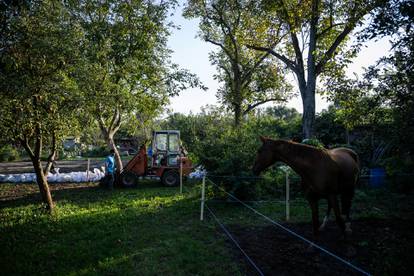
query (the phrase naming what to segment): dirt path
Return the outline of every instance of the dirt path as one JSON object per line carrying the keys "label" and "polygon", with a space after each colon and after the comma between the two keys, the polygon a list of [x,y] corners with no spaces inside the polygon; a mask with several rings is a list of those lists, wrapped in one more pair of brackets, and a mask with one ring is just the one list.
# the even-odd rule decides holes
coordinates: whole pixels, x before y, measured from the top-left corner
{"label": "dirt path", "polygon": [[[366,271],[375,275],[414,275],[414,264],[412,260],[414,249],[414,237],[412,229],[414,229],[414,220],[368,218],[354,221],[352,225],[353,233],[348,243],[340,238],[341,234],[335,223],[331,222],[328,228],[322,233],[318,244]],[[316,249],[309,249],[309,246],[296,238],[273,226],[244,228],[236,224],[229,227],[232,233],[246,252],[263,271],[265,275],[362,275]],[[313,239],[309,222],[303,224],[288,224],[289,228],[309,239]],[[235,249],[234,253],[239,255],[240,260],[245,263],[248,275],[258,275],[239,252]]]}

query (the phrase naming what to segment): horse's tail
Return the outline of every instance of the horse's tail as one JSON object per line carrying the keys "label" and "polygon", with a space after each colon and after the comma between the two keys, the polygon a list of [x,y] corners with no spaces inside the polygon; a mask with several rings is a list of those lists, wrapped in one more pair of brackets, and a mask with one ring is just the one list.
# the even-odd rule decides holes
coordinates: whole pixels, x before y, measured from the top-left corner
{"label": "horse's tail", "polygon": [[[356,162],[358,171],[355,177],[355,180],[353,190],[356,189],[354,188],[360,185],[361,166],[360,160],[358,155],[355,151],[351,150],[348,151],[350,155],[355,161]],[[352,196],[354,195],[354,191],[352,191]]]}
{"label": "horse's tail", "polygon": [[360,182],[361,165],[359,157],[357,153],[351,149],[347,148],[343,148],[355,162],[357,166],[357,171],[354,177],[354,185],[349,186],[347,191],[346,193],[352,198],[354,194],[354,191],[357,186],[359,186]]}
{"label": "horse's tail", "polygon": [[361,167],[360,160],[358,154],[354,151],[350,149],[347,150],[349,151],[347,151],[357,164],[358,166],[359,171]]}

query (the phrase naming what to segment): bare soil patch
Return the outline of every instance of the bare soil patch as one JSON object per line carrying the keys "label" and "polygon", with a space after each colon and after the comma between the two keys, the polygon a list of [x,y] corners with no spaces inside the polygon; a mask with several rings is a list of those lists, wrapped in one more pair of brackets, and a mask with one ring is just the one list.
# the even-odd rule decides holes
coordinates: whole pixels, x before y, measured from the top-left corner
{"label": "bare soil patch", "polygon": [[[366,271],[374,275],[414,275],[414,264],[413,260],[414,248],[414,220],[366,218],[353,221],[352,225],[353,233],[348,241],[344,241],[338,228],[332,221],[321,235],[317,244]],[[274,226],[256,227],[242,227],[238,225],[229,226],[230,231],[239,242],[241,246],[266,275],[361,275],[355,271],[324,253],[316,249],[309,249],[309,245],[282,230]],[[286,224],[289,228],[312,241],[311,223],[301,223],[299,224]],[[247,275],[258,275],[237,249],[233,249],[235,253],[245,265]]]}

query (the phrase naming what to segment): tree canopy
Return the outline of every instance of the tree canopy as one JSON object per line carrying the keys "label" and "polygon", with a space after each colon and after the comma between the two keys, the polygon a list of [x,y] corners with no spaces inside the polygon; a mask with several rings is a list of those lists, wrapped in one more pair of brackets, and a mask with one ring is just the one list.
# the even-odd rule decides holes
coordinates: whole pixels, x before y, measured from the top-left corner
{"label": "tree canopy", "polygon": [[246,43],[250,48],[269,53],[285,64],[294,74],[299,88],[303,106],[303,138],[313,137],[315,112],[315,96],[318,77],[325,73],[332,74],[333,70],[341,70],[343,63],[355,54],[355,49],[345,47],[352,31],[362,23],[363,17],[373,10],[376,6],[376,1],[324,1],[320,0],[304,1],[271,1],[263,0],[250,7],[250,23],[246,25],[246,32],[248,36]]}
{"label": "tree canopy", "polygon": [[72,21],[69,12],[61,2],[51,1],[33,1],[29,3],[12,4],[5,5],[2,11],[2,26],[0,38],[0,127],[2,134],[12,141],[21,143],[26,150],[33,163],[43,200],[48,205],[49,209],[53,209],[53,204],[45,176],[50,168],[50,161],[44,172],[40,160],[43,146],[47,141],[51,147],[49,154],[49,161],[54,158],[56,151],[56,140],[64,134],[69,128],[76,128],[77,124],[76,116],[80,97],[77,84],[73,77],[79,55],[78,47],[81,36],[80,26]]}
{"label": "tree canopy", "polygon": [[204,1],[189,1],[184,13],[187,18],[200,18],[200,30],[199,35],[203,40],[219,47],[218,51],[210,53],[210,62],[217,67],[217,73],[214,78],[222,84],[216,95],[224,105],[234,112],[235,125],[240,125],[241,117],[258,106],[267,102],[274,102],[287,100],[291,87],[285,80],[285,73],[282,66],[267,53],[261,53],[248,48],[244,44],[244,35],[246,27],[250,19],[247,11],[254,1],[241,1],[237,0],[229,1],[218,0]]}

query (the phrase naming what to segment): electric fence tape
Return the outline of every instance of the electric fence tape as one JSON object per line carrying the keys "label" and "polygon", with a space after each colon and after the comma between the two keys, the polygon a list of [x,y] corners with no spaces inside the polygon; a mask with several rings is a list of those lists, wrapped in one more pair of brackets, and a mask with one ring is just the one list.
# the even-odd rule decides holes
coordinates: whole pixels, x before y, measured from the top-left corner
{"label": "electric fence tape", "polygon": [[370,276],[371,274],[359,268],[351,263],[329,251],[325,249],[311,241],[294,232],[281,224],[264,215],[253,208],[249,206],[231,194],[227,192],[221,187],[219,186],[211,180],[207,178],[206,179],[208,180],[214,185],[222,191],[240,203],[245,207],[249,209],[258,215],[259,215],[268,221],[284,230],[290,234],[313,246],[321,251],[334,258],[350,267],[364,275]]}
{"label": "electric fence tape", "polygon": [[254,262],[241,247],[239,244],[233,237],[230,233],[218,219],[212,211],[208,206],[209,205],[205,204],[206,209],[207,209],[219,225],[226,234],[233,242],[237,247],[244,255],[246,258],[254,268],[255,268],[259,275],[264,276],[264,274],[260,269]]}

